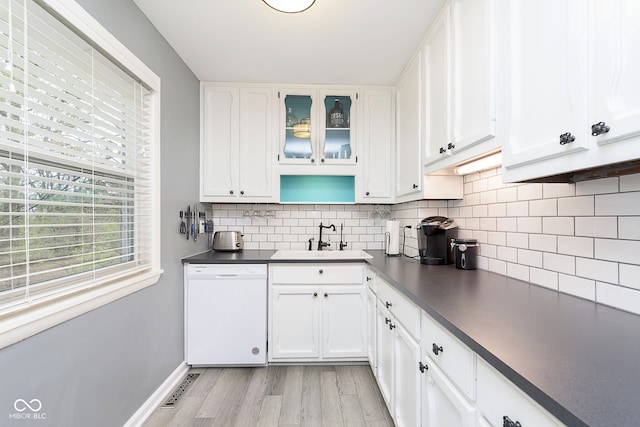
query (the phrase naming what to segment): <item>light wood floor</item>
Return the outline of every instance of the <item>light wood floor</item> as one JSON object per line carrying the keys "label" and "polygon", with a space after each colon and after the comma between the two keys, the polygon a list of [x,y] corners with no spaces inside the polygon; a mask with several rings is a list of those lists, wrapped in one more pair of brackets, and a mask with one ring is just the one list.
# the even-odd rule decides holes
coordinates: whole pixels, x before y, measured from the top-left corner
{"label": "light wood floor", "polygon": [[349,426],[362,426],[381,427],[394,425],[389,415],[370,368],[363,366],[275,366],[251,368],[203,368],[190,370],[202,373],[187,389],[174,408],[157,408],[145,423],[144,427],[171,426],[238,426],[242,427],[265,426],[324,426],[328,427]]}

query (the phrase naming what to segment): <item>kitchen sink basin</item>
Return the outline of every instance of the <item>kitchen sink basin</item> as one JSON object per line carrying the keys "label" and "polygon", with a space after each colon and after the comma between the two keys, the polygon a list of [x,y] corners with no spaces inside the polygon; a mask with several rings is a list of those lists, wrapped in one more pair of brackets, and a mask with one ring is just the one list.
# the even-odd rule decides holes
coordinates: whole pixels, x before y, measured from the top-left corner
{"label": "kitchen sink basin", "polygon": [[278,250],[270,259],[289,260],[360,260],[374,258],[369,254],[362,250],[354,250],[332,251],[327,250],[323,251],[293,250]]}

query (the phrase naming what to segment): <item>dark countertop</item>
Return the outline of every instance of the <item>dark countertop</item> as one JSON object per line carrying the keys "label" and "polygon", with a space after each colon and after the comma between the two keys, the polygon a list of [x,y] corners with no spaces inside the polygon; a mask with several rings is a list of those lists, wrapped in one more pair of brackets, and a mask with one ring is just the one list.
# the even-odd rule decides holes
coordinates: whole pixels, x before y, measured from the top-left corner
{"label": "dark countertop", "polygon": [[[385,279],[422,308],[480,356],[560,420],[569,426],[623,426],[640,425],[640,316],[482,270],[468,271],[458,270],[453,266],[427,266],[407,257],[387,257],[380,251],[367,251],[375,257],[365,261]],[[234,254],[209,252],[183,259],[185,263],[268,262],[274,251],[246,251]]]}

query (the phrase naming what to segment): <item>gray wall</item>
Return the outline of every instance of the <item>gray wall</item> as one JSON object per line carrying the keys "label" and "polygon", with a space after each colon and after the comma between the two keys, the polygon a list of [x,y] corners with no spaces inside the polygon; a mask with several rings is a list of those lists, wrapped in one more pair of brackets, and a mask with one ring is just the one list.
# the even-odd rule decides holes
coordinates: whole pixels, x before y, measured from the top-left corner
{"label": "gray wall", "polygon": [[[121,426],[132,415],[183,360],[183,304],[181,258],[205,250],[205,238],[195,243],[178,235],[178,212],[198,200],[199,94],[199,82],[131,0],[76,0],[84,8],[156,73],[162,78],[162,184],[161,229],[163,275],[157,284],[34,336],[0,351],[0,425],[75,426]],[[15,412],[12,405],[17,398],[41,400],[46,419],[31,422],[11,420],[8,415]]]}

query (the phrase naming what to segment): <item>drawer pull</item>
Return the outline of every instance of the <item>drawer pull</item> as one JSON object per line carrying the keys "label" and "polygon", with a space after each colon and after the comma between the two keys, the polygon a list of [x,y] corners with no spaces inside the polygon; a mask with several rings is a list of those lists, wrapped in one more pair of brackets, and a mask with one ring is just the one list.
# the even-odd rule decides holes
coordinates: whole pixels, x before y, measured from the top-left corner
{"label": "drawer pull", "polygon": [[366,281],[371,281],[372,279],[372,278],[367,276],[366,279]]}
{"label": "drawer pull", "polygon": [[512,421],[509,417],[505,415],[503,418],[503,427],[522,427],[521,423],[518,421]]}
{"label": "drawer pull", "polygon": [[391,319],[385,317],[385,324],[390,324],[391,320]]}
{"label": "drawer pull", "polygon": [[421,373],[424,373],[427,369],[428,371],[428,366],[424,364],[421,362],[419,362],[419,369]]}
{"label": "drawer pull", "polygon": [[388,310],[391,306],[392,308],[392,303],[391,303],[387,301],[386,303],[385,301],[385,305]]}
{"label": "drawer pull", "polygon": [[324,293],[324,296],[325,298],[328,297],[328,293]]}
{"label": "drawer pull", "polygon": [[437,355],[442,352],[443,352],[443,347],[441,346],[439,346],[435,343],[433,343],[432,346],[432,350],[435,355]]}
{"label": "drawer pull", "polygon": [[397,325],[392,324],[394,323],[389,323],[389,329],[392,330],[397,327],[395,326]]}
{"label": "drawer pull", "polygon": [[319,274],[323,274],[323,269],[319,269]]}
{"label": "drawer pull", "polygon": [[318,293],[317,295],[317,292],[314,292],[313,296],[316,297],[317,297]]}

